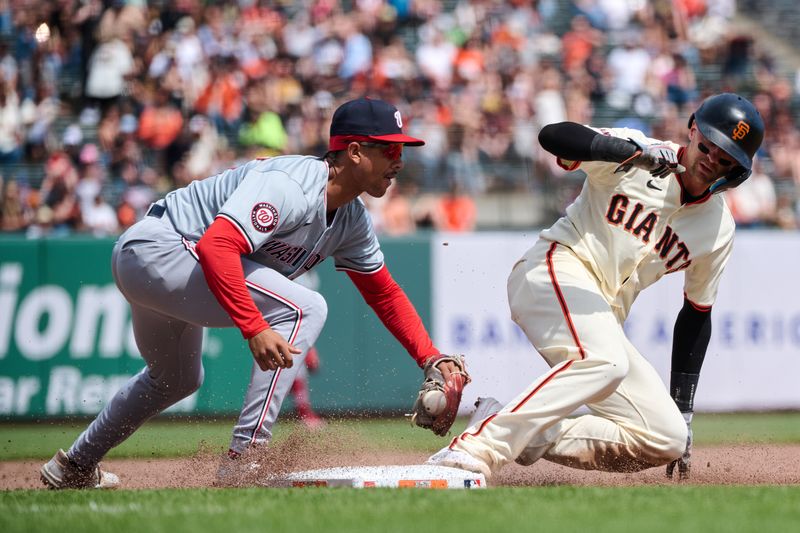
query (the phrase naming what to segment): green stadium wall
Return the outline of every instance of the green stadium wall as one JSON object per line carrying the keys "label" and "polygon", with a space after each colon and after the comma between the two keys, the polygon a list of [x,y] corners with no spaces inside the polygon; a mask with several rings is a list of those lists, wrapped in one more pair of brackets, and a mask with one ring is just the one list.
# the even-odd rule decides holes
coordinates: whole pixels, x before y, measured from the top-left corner
{"label": "green stadium wall", "polygon": [[[0,238],[0,419],[8,420],[94,416],[125,381],[144,367],[132,337],[129,308],[113,283],[109,263],[113,240],[77,237],[35,240],[6,236]],[[320,291],[328,301],[329,317],[317,344],[321,359],[321,370],[310,377],[312,401],[318,411],[333,414],[394,413],[408,409],[422,376],[418,367],[370,310],[345,274],[334,270],[330,259],[318,267],[321,281]],[[176,414],[199,415],[232,415],[239,411],[253,360],[237,329],[208,329],[204,345],[205,382],[198,392],[167,411]],[[382,246],[393,275],[412,299],[427,326],[431,326],[431,266],[429,238],[424,235],[401,239],[382,239]],[[291,409],[291,401],[285,402],[284,411]]]}

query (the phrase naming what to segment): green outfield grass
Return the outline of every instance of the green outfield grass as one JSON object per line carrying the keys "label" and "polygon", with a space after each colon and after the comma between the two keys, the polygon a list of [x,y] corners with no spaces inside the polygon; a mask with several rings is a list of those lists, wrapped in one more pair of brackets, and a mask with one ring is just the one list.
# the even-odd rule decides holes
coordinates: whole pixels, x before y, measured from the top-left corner
{"label": "green outfield grass", "polygon": [[773,532],[794,531],[800,521],[800,487],[661,487],[605,489],[565,487],[507,488],[479,491],[461,491],[310,489],[260,489],[125,491],[99,493],[95,491],[23,491],[0,493],[0,530],[5,532],[30,531],[138,531],[174,533],[178,531],[207,532],[219,531],[340,532],[466,532],[516,531],[685,533],[690,532]]}
{"label": "green outfield grass", "polygon": [[[200,449],[227,451],[234,420],[169,420],[159,419],[148,423],[138,430],[132,437],[109,453],[110,458],[178,457],[192,455]],[[404,418],[358,420],[346,419],[329,421],[329,429],[324,431],[355,436],[368,447],[379,449],[391,448],[398,451],[435,451],[448,441],[429,432],[413,428]],[[50,422],[39,424],[0,424],[0,460],[50,458],[57,447],[67,448],[87,425],[87,421],[75,422]],[[282,441],[298,424],[292,421],[283,421],[275,426],[275,441]],[[463,428],[464,422],[457,428]]]}
{"label": "green outfield grass", "polygon": [[[170,420],[160,419],[147,423],[127,441],[110,453],[109,457],[167,457],[186,456],[197,452],[201,445],[210,450],[226,450],[234,420]],[[748,413],[744,414],[697,414],[694,422],[695,442],[700,445],[715,445],[737,443],[800,443],[800,413]],[[87,425],[87,421],[73,422],[26,424],[0,424],[0,460],[49,458],[57,447],[66,448]],[[332,421],[331,428],[343,428],[360,436],[362,441],[378,449],[389,447],[398,451],[413,451],[430,452],[440,448],[446,440],[435,436],[430,432],[412,428],[404,418],[392,419],[369,419],[364,421],[348,420]],[[275,429],[276,440],[283,439],[294,426],[293,422],[280,422]],[[454,427],[460,431],[466,424],[466,420],[458,420]]]}
{"label": "green outfield grass", "polygon": [[[208,489],[113,491],[0,491],[0,532],[23,531],[106,531],[201,532],[250,530],[254,531],[395,532],[433,532],[546,531],[681,533],[687,532],[794,531],[800,521],[800,486],[663,486],[604,488],[559,486],[518,488],[501,487],[482,491],[364,490],[332,489]],[[158,420],[146,424],[129,440],[111,453],[112,457],[188,456],[202,448],[225,450],[233,420]],[[694,426],[698,444],[717,445],[728,443],[800,443],[800,413],[697,415]],[[446,440],[410,426],[403,418],[336,421],[329,426],[329,439],[346,433],[377,449],[430,452],[440,447]],[[56,447],[67,447],[87,423],[0,424],[0,460],[48,458]],[[294,423],[282,422],[276,432],[276,440],[282,440],[293,430]],[[459,420],[455,429],[461,430],[467,421]]]}

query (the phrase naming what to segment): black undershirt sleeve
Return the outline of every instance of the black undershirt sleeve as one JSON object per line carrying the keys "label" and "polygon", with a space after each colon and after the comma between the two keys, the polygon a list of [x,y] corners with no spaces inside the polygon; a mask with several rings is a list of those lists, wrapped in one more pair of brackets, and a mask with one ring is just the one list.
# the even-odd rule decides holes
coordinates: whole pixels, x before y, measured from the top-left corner
{"label": "black undershirt sleeve", "polygon": [[567,161],[593,161],[622,162],[631,157],[636,151],[636,147],[630,142],[621,138],[604,135],[582,125],[572,122],[561,122],[545,126],[539,133],[539,142],[544,149],[556,156]]}
{"label": "black undershirt sleeve", "polygon": [[697,310],[688,300],[684,300],[684,304],[677,317],[674,329],[671,369],[670,391],[671,395],[682,412],[693,412],[693,401],[702,366],[711,335],[711,312]]}

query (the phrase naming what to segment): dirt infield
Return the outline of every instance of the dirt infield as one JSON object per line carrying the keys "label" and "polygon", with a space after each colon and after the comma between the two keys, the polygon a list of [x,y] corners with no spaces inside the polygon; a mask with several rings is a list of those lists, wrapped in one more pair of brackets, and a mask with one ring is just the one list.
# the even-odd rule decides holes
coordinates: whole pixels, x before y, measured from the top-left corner
{"label": "dirt infield", "polygon": [[[703,447],[695,449],[692,475],[689,483],[694,485],[723,484],[727,485],[800,484],[800,445],[743,445],[739,446]],[[197,488],[214,486],[220,459],[213,454],[199,453],[196,457],[185,459],[113,459],[106,462],[105,467],[121,476],[123,488],[136,489],[175,488]],[[521,467],[516,464],[505,467],[492,485],[523,486],[575,485],[582,486],[622,486],[655,485],[673,483],[665,478],[663,467],[632,474],[616,474],[576,470],[542,461],[530,467]],[[320,450],[302,456],[286,457],[280,449],[270,452],[267,463],[283,471],[338,466],[370,466],[400,464],[421,464],[427,458],[427,454],[415,453],[376,453],[372,451],[335,450],[327,454]],[[0,490],[42,488],[38,473],[41,461],[14,461],[0,463]],[[244,484],[256,484],[251,474]]]}

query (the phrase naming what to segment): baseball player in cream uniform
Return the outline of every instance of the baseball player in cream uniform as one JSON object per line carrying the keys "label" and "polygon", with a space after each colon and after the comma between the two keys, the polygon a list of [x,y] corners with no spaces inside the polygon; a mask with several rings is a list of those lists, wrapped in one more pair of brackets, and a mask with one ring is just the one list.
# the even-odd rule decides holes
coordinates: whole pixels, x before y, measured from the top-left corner
{"label": "baseball player in cream uniform", "polygon": [[253,161],[172,192],[151,207],[146,217],[121,235],[112,253],[112,271],[118,287],[130,304],[135,341],[147,365],[120,390],[66,452],[60,450],[40,471],[42,480],[49,488],[110,488],[119,484],[118,477],[99,468],[100,460],[150,418],[197,390],[203,382],[202,337],[204,327],[237,327],[247,341],[254,360],[247,393],[230,444],[230,458],[237,457],[253,445],[269,441],[280,407],[309,348],[314,345],[326,319],[327,305],[320,294],[293,281],[331,256],[337,269],[345,271],[378,316],[422,368],[436,367],[447,380],[458,368],[451,358],[439,354],[414,307],[389,272],[368,214],[359,194],[381,197],[402,168],[403,145],[420,146],[424,141],[403,134],[401,112],[384,101],[361,98],[340,105],[332,118],[329,151],[325,157],[287,156]]}
{"label": "baseball player in cream uniform", "polygon": [[[690,118],[688,145],[659,141],[631,129],[593,129],[573,123],[550,124],[540,132],[540,143],[567,169],[581,168],[587,175],[583,189],[564,217],[542,233],[537,243],[513,266],[507,285],[511,316],[551,368],[505,406],[500,405],[452,440],[451,444],[430,458],[428,463],[469,469],[489,476],[511,461],[529,465],[541,458],[577,468],[610,471],[634,471],[669,463],[668,475],[677,463],[682,478],[688,475],[694,395],[711,330],[710,313],[733,242],[734,222],[720,191],[741,184],[750,174],[752,159],[763,138],[764,124],[751,102],[731,93],[709,97]],[[626,337],[622,326],[637,295],[664,276],[678,272],[684,273],[684,305],[676,321],[673,344],[671,384],[669,392],[655,370]],[[566,419],[580,406],[586,406],[590,414]]]}

